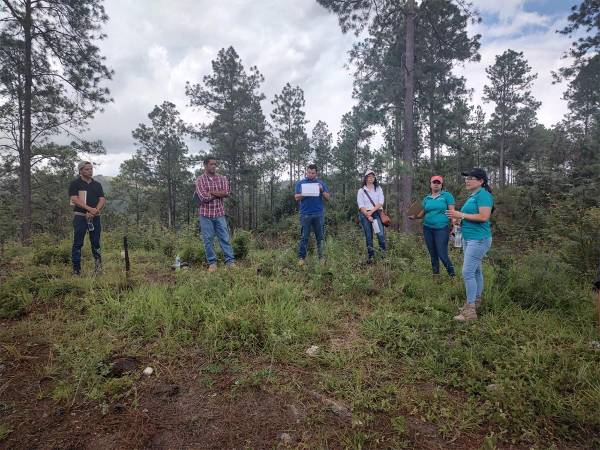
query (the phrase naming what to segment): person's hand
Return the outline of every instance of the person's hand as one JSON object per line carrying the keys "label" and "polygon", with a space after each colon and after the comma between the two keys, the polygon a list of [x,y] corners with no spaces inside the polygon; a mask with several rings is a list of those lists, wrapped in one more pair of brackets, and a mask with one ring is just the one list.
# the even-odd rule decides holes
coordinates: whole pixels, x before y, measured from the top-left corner
{"label": "person's hand", "polygon": [[369,221],[369,222],[373,222],[374,220],[374,218],[370,215],[368,215],[367,218]]}
{"label": "person's hand", "polygon": [[318,183],[319,187],[319,189],[321,193],[324,192],[324,189],[321,183]]}
{"label": "person's hand", "polygon": [[94,207],[90,207],[90,208],[86,214],[91,214],[92,216],[93,217],[99,214],[99,210],[98,209]]}
{"label": "person's hand", "polygon": [[460,219],[462,215],[463,214],[459,211],[455,210],[446,210],[445,215],[450,219]]}
{"label": "person's hand", "polygon": [[86,212],[85,215],[86,219],[88,222],[92,220],[94,217],[94,215],[88,212]]}

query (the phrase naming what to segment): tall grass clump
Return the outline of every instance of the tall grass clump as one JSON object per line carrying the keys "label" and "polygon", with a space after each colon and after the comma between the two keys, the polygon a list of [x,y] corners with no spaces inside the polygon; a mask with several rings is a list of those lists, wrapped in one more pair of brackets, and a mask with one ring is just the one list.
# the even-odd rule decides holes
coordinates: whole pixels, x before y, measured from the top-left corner
{"label": "tall grass clump", "polygon": [[[212,276],[196,279],[191,275],[186,279],[184,274],[176,287],[165,285],[147,285],[116,295],[112,292],[107,292],[100,301],[90,305],[90,319],[94,325],[117,331],[134,340],[151,340],[159,338],[167,345],[200,345],[210,352],[238,350],[255,351],[272,351],[281,344],[292,345],[304,342],[316,333],[318,323],[323,321],[328,315],[309,303],[302,301],[302,291],[291,283],[248,279],[241,283],[232,282],[234,275],[220,277]],[[236,272],[243,275],[243,269]]]}
{"label": "tall grass clump", "polygon": [[21,273],[10,278],[1,280],[0,285],[0,317],[7,318],[16,318],[26,313],[30,306],[36,299],[40,290],[49,280],[48,275],[43,271],[37,268],[30,268],[30,270]]}
{"label": "tall grass clump", "polygon": [[513,264],[504,273],[505,275],[501,281],[504,286],[505,292],[509,300],[525,308],[540,309],[554,308],[561,310],[568,310],[581,300],[581,290],[576,282],[578,276],[572,268],[552,254],[535,252],[527,255],[521,260]]}
{"label": "tall grass clump", "polygon": [[27,277],[20,276],[5,280],[0,285],[0,318],[15,318],[24,314],[29,306],[33,301],[33,293],[36,289],[34,283]]}

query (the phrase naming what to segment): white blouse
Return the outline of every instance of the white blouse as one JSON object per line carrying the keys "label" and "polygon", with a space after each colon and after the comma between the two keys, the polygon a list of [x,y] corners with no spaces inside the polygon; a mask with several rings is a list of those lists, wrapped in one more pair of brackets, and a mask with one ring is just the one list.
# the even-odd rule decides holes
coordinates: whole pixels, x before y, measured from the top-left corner
{"label": "white blouse", "polygon": [[369,190],[364,186],[358,190],[357,195],[357,203],[359,209],[364,208],[367,210],[373,209],[373,205],[365,193],[363,189],[367,189],[371,198],[375,204],[384,204],[384,194],[382,189],[379,185],[374,191]]}

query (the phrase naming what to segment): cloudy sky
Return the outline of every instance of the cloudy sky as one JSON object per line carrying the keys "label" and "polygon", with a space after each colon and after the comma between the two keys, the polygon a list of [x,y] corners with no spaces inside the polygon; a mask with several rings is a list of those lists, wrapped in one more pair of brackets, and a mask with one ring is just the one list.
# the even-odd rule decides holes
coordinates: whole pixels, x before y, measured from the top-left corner
{"label": "cloudy sky", "polygon": [[[114,100],[91,123],[85,138],[103,140],[108,155],[97,157],[97,174],[116,175],[121,162],[131,156],[135,148],[130,132],[145,120],[154,106],[168,100],[176,104],[185,120],[196,123],[203,119],[203,114],[188,107],[184,91],[185,81],[198,82],[211,71],[211,62],[221,48],[233,45],[246,67],[256,65],[265,77],[263,91],[267,97],[262,106],[267,114],[271,108],[270,101],[287,81],[304,89],[309,132],[318,119],[326,121],[335,136],[342,115],[352,107],[352,73],[345,68],[348,51],[355,40],[354,36],[341,33],[335,16],[311,0],[106,0],[105,6],[110,19],[105,28],[108,38],[100,44],[108,64],[116,73],[109,84]],[[567,108],[561,96],[565,86],[552,85],[551,72],[562,65],[561,56],[569,46],[569,39],[555,32],[565,25],[570,7],[578,0],[473,0],[483,20],[470,31],[482,34],[481,62],[460,67],[457,71],[466,77],[469,87],[474,89],[473,101],[480,105],[486,67],[494,63],[494,57],[509,48],[523,52],[538,77],[532,92],[542,103],[538,116],[541,123],[552,125],[560,120]],[[200,146],[192,143],[191,150],[195,153]],[[490,112],[492,105],[483,105]]]}

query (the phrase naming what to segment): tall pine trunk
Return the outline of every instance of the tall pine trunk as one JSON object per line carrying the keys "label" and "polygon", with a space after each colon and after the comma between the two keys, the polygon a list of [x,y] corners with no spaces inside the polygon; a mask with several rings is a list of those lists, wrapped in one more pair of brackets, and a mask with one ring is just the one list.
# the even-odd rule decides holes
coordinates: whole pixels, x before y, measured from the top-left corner
{"label": "tall pine trunk", "polygon": [[432,175],[435,173],[436,164],[436,148],[435,141],[434,118],[434,113],[433,106],[431,103],[429,106],[429,139],[430,161],[430,171]]}
{"label": "tall pine trunk", "polygon": [[395,138],[394,139],[394,157],[396,160],[395,168],[396,167],[395,174],[396,214],[397,220],[394,225],[399,232],[401,226],[402,208],[401,168],[402,154],[402,143],[401,134],[402,132],[400,111],[401,107],[400,102],[398,101],[395,108],[394,131]]}
{"label": "tall pine trunk", "polygon": [[24,76],[25,80],[24,105],[24,128],[23,145],[22,150],[19,156],[20,170],[20,182],[22,209],[21,238],[22,244],[28,244],[31,242],[32,220],[31,166],[32,148],[32,43],[32,12],[31,1],[26,1],[25,6],[25,15],[23,19],[24,41]]}
{"label": "tall pine trunk", "polygon": [[500,142],[499,159],[499,163],[500,187],[504,189],[506,181],[505,164],[505,120],[504,115],[501,120],[501,129]]}
{"label": "tall pine trunk", "polygon": [[408,0],[407,4],[406,23],[405,45],[406,49],[404,71],[405,69],[405,87],[404,110],[404,136],[403,161],[404,173],[402,179],[402,230],[407,233],[411,231],[411,227],[407,212],[410,205],[412,195],[413,169],[412,161],[413,157],[414,135],[414,113],[413,109],[414,99],[414,55],[415,33],[415,0]]}

